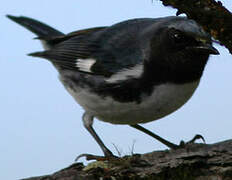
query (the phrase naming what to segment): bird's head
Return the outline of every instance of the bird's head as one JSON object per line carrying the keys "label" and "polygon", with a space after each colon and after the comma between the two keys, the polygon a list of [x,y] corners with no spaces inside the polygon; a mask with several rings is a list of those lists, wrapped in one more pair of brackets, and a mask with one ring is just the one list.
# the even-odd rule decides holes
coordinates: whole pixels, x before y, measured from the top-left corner
{"label": "bird's head", "polygon": [[150,40],[149,49],[150,49],[148,61],[147,63],[151,70],[152,65],[160,67],[160,71],[168,71],[171,78],[181,79],[179,76],[183,77],[184,75],[186,77],[186,81],[194,80],[200,78],[208,59],[210,54],[219,54],[216,48],[213,47],[212,44],[211,36],[207,33],[193,20],[188,19],[184,17],[168,17],[160,20],[158,24],[154,24],[147,32],[151,33],[152,39]]}

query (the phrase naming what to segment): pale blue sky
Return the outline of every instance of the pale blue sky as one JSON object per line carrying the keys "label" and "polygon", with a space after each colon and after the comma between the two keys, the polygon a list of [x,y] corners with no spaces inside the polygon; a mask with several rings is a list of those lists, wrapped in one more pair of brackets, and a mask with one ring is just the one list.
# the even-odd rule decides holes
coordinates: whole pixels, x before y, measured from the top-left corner
{"label": "pale blue sky", "polygon": [[[76,30],[89,27],[109,25],[128,19],[143,17],[157,17],[174,15],[176,11],[163,6],[159,1],[143,0],[138,1],[132,0],[117,0],[113,1],[105,0],[78,0],[61,1],[53,0],[41,0],[37,1],[25,0],[10,0],[1,2],[0,13],[0,34],[1,38],[0,71],[1,92],[0,97],[0,136],[1,140],[0,147],[0,180],[13,180],[25,177],[42,175],[52,173],[73,163],[76,156],[82,153],[90,153],[102,155],[101,150],[82,125],[81,116],[83,111],[65,90],[57,78],[57,73],[48,61],[30,57],[25,54],[43,49],[40,43],[33,39],[34,35],[6,18],[6,14],[29,16],[47,23],[66,33]],[[232,85],[231,81],[232,75],[232,57],[225,48],[216,46],[220,51],[221,55],[211,57],[199,87],[189,102],[178,111],[158,121],[146,124],[145,127],[177,144],[181,139],[188,140],[198,133],[202,134],[205,138],[207,143],[212,143],[229,139],[232,135],[231,131],[232,125],[231,115]],[[116,154],[113,143],[125,154],[129,153],[135,139],[135,153],[144,153],[167,148],[155,140],[127,126],[118,126],[105,123],[95,120],[94,127],[107,146]],[[227,1],[227,7],[231,7],[231,3]]]}

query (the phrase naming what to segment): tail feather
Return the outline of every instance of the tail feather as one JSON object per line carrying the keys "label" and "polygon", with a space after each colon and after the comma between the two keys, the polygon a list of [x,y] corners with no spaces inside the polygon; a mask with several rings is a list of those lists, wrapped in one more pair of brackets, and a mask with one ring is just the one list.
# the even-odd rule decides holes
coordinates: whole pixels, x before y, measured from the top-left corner
{"label": "tail feather", "polygon": [[27,54],[29,56],[35,57],[39,57],[43,58],[44,57],[44,53],[47,51],[38,51],[40,52],[35,52]]}
{"label": "tail feather", "polygon": [[[45,49],[45,50],[49,49],[57,43],[59,43],[59,40],[58,42],[54,41],[55,42],[51,41],[55,38],[59,37],[63,37],[64,35],[63,33],[43,23],[33,19],[27,17],[21,16],[18,17],[10,15],[7,15],[8,18],[29,30],[30,31],[37,35],[37,39],[41,40],[42,44]],[[36,57],[42,57],[43,59],[44,52],[47,52],[45,51],[41,52],[39,52],[28,54],[28,55]],[[59,70],[61,69],[61,66],[59,66],[55,63],[57,62],[52,62],[55,67]],[[63,67],[65,67],[68,65],[64,64]]]}
{"label": "tail feather", "polygon": [[20,16],[18,17],[10,15],[7,15],[8,18],[17,23],[21,25],[30,31],[36,34],[39,38],[47,37],[51,36],[50,37],[60,36],[64,35],[63,33],[43,23],[28,17]]}

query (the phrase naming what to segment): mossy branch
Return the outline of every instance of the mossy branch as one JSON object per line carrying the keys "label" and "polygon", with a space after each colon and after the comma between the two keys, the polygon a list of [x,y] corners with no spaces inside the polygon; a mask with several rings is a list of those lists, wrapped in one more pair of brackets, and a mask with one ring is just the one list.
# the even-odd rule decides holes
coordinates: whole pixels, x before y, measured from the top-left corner
{"label": "mossy branch", "polygon": [[116,180],[120,179],[155,180],[228,180],[232,179],[232,140],[226,141],[210,145],[204,144],[190,144],[185,148],[175,150],[155,151],[151,153],[130,156],[106,162],[101,161],[90,164],[86,167],[81,163],[74,164],[67,168],[48,176],[29,178],[23,180]]}

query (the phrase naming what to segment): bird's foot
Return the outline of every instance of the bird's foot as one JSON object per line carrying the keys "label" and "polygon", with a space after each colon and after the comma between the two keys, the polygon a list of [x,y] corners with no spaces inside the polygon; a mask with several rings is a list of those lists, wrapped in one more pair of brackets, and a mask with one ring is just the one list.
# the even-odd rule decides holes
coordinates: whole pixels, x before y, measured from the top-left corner
{"label": "bird's foot", "polygon": [[91,160],[102,161],[108,161],[118,159],[118,157],[113,155],[113,154],[109,156],[101,156],[89,154],[82,154],[78,156],[75,160],[76,161],[78,161],[80,158],[85,157],[87,161]]}
{"label": "bird's foot", "polygon": [[194,144],[196,140],[200,140],[199,139],[203,141],[204,144],[205,142],[205,140],[203,136],[199,134],[198,134],[194,136],[191,140],[187,142],[181,141],[179,145],[179,148],[185,148],[186,146],[186,145],[190,144]]}

